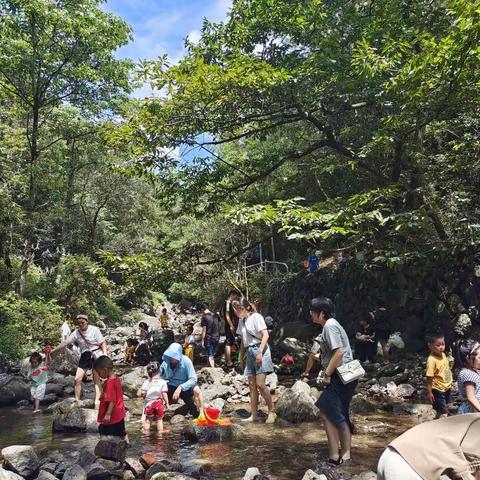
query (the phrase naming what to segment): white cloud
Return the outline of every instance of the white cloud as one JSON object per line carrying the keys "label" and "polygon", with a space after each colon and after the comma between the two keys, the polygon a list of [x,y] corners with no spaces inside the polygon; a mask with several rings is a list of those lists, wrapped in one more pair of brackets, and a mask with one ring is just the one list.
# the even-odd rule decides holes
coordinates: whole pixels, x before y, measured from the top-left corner
{"label": "white cloud", "polygon": [[201,38],[201,32],[198,30],[192,30],[188,35],[188,39],[192,44],[197,45],[199,42]]}

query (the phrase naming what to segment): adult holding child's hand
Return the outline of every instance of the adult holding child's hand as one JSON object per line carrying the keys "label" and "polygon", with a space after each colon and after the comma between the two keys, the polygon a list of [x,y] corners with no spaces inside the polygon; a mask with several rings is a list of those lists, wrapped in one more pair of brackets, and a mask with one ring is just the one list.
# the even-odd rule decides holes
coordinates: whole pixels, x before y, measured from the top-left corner
{"label": "adult holding child's hand", "polygon": [[93,379],[95,386],[95,403],[98,404],[101,393],[101,384],[100,379],[93,367],[95,359],[102,355],[107,355],[107,346],[104,338],[97,326],[89,325],[88,316],[80,313],[76,318],[77,329],[70,334],[67,339],[61,342],[58,346],[51,350],[52,354],[72,344],[76,344],[79,348],[81,354],[75,376],[75,400],[81,401],[81,387],[83,379],[89,370],[93,370]]}

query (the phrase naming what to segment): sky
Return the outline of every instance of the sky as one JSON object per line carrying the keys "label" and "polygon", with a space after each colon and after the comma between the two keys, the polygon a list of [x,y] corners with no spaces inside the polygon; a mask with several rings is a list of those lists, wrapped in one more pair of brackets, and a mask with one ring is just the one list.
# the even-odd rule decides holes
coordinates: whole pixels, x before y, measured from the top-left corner
{"label": "sky", "polygon": [[[170,62],[177,62],[184,54],[184,39],[188,37],[192,41],[198,40],[204,17],[212,21],[224,20],[232,2],[231,0],[108,0],[104,8],[123,18],[133,27],[134,41],[118,51],[118,56],[130,58],[136,61],[144,59],[154,59],[163,54],[168,54]],[[152,94],[150,87],[146,86],[135,92],[135,96],[142,98]]]}

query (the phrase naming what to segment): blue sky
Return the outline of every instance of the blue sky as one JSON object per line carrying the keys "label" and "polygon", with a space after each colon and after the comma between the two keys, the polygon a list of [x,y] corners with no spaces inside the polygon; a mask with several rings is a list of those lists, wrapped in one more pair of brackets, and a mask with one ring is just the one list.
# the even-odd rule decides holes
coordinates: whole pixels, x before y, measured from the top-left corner
{"label": "blue sky", "polygon": [[[184,53],[184,39],[188,37],[193,41],[199,37],[203,19],[207,18],[212,21],[224,20],[231,5],[231,0],[108,0],[104,8],[123,18],[132,26],[134,33],[134,41],[117,53],[121,57],[127,57],[137,61],[143,59],[154,59],[166,53],[172,62],[178,61]],[[149,87],[145,87],[136,92],[135,96],[143,97],[152,93]]]}

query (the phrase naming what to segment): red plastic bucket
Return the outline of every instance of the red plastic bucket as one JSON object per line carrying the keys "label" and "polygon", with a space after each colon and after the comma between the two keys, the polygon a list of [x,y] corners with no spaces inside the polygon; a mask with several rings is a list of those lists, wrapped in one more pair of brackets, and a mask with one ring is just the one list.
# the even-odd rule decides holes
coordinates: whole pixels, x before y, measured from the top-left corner
{"label": "red plastic bucket", "polygon": [[209,407],[204,408],[204,413],[207,425],[212,426],[216,425],[218,418],[220,417],[221,411],[217,409]]}

